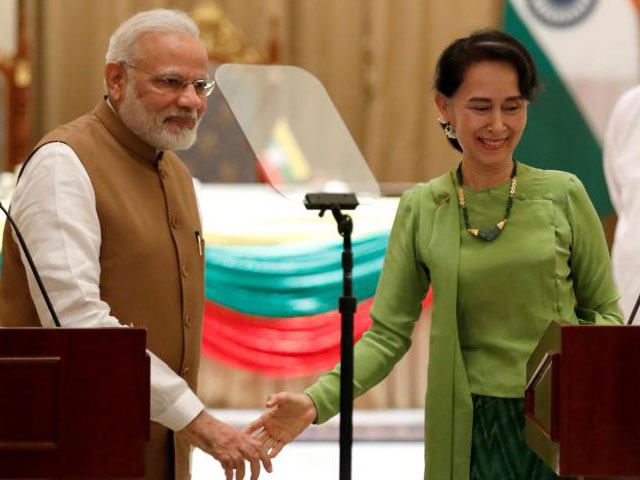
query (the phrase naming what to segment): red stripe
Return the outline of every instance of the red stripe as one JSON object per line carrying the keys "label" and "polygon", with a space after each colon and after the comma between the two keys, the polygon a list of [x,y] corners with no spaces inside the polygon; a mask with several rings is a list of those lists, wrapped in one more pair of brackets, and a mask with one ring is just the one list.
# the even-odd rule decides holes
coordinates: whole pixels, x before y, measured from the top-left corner
{"label": "red stripe", "polygon": [[[250,371],[257,374],[276,377],[288,377],[308,375],[327,370],[334,366],[339,358],[339,352],[335,351],[336,345],[339,349],[340,333],[340,318],[338,312],[313,316],[287,319],[266,319],[262,320],[235,312],[220,306],[208,303],[206,307],[203,335],[203,353],[230,367]],[[369,328],[370,322],[369,312],[372,301],[360,303],[354,319],[354,336],[356,340]]]}
{"label": "red stripe", "polygon": [[[336,311],[304,317],[280,318],[268,318],[243,314],[210,302],[206,303],[203,331],[203,354],[231,368],[249,371],[259,375],[282,378],[311,375],[326,371],[338,363],[340,355],[340,314]],[[354,319],[354,339],[356,342],[371,325],[369,313],[374,300],[370,299],[359,304]],[[423,303],[423,307],[431,305],[431,292]]]}
{"label": "red stripe", "polygon": [[640,0],[630,0],[632,4],[635,8],[640,10]]}

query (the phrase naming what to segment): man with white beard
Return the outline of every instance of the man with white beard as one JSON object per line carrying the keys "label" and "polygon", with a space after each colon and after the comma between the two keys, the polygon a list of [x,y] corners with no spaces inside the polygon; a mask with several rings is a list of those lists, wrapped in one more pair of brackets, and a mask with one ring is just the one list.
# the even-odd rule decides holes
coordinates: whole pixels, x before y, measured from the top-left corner
{"label": "man with white beard", "polygon": [[[138,13],[122,24],[111,36],[104,73],[106,95],[93,111],[48,133],[37,145],[23,167],[11,204],[12,213],[22,232],[63,326],[74,327],[107,327],[133,325],[146,328],[151,362],[151,440],[147,445],[145,478],[151,480],[189,479],[191,447],[196,446],[215,457],[224,468],[227,480],[245,478],[245,460],[251,464],[251,479],[258,479],[261,463],[271,472],[271,463],[263,446],[251,437],[228,426],[206,412],[195,394],[204,307],[204,266],[202,229],[191,176],[172,150],[187,149],[195,142],[198,124],[206,108],[206,98],[214,87],[207,75],[207,53],[198,37],[198,28],[190,17],[181,11],[159,9]],[[0,327],[54,325],[8,223],[4,231],[0,283]]]}

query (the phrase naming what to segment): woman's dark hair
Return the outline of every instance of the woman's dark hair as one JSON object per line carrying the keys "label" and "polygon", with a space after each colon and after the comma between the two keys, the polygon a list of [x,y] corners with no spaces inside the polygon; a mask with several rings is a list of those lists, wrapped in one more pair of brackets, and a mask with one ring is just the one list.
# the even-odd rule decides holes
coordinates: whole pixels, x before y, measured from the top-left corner
{"label": "woman's dark hair", "polygon": [[[498,30],[482,30],[473,33],[469,36],[455,40],[441,54],[437,64],[434,83],[437,91],[448,97],[453,96],[463,82],[466,72],[472,64],[483,61],[498,61],[505,62],[513,66],[518,75],[518,82],[520,94],[528,100],[533,100],[539,86],[536,66],[531,56],[524,46],[511,36]],[[448,139],[454,148],[463,151],[456,139]]]}

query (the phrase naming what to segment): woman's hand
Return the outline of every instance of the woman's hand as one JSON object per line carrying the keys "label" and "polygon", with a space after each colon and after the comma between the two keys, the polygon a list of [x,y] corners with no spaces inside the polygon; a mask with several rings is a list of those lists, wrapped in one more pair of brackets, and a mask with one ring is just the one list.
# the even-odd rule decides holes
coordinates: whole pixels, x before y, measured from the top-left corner
{"label": "woman's hand", "polygon": [[277,394],[270,395],[265,406],[270,409],[245,428],[243,432],[249,434],[257,433],[256,437],[266,448],[271,458],[277,456],[284,446],[295,438],[314,421],[317,415],[315,404],[307,394],[282,392]]}

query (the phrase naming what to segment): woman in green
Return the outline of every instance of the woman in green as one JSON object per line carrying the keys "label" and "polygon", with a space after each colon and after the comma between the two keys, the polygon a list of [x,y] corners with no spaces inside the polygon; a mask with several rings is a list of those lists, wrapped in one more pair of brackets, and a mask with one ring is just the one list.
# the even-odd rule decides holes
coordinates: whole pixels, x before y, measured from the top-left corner
{"label": "woman in green", "polygon": [[[573,174],[532,168],[512,158],[527,121],[527,107],[537,86],[536,68],[527,50],[509,35],[496,31],[485,31],[457,40],[444,50],[438,62],[435,81],[438,116],[452,145],[463,153],[459,168],[405,193],[400,201],[371,315],[374,323],[355,347],[354,389],[357,396],[381,381],[409,348],[412,329],[420,314],[420,304],[430,285],[434,291],[425,418],[425,479],[432,480],[556,479],[556,475],[525,446],[523,404],[526,362],[550,321],[560,318],[573,323],[623,323],[617,308],[618,295],[611,280],[609,257],[600,221],[580,181]],[[312,422],[321,423],[337,413],[339,406],[339,367],[322,377],[302,394],[282,393],[270,397],[266,405],[271,409],[247,428],[270,447],[272,457]]]}

